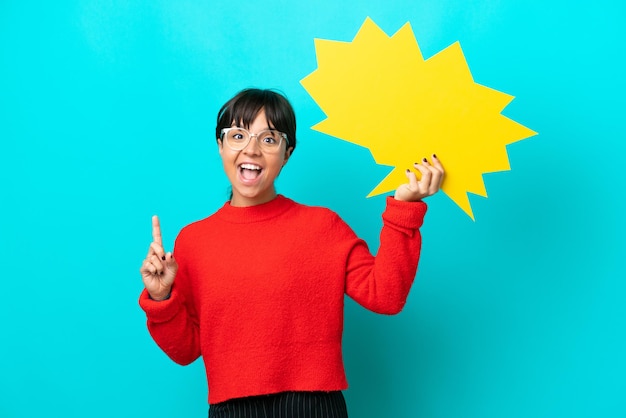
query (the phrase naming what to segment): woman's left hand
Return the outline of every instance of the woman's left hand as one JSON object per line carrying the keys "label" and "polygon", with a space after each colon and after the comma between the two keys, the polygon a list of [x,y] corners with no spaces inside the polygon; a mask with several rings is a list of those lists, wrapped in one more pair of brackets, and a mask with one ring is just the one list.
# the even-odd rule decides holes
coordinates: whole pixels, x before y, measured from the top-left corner
{"label": "woman's left hand", "polygon": [[398,187],[395,193],[394,198],[398,200],[412,202],[421,200],[436,193],[440,189],[444,176],[444,169],[437,157],[433,154],[431,164],[425,157],[421,163],[415,163],[414,166],[421,174],[421,178],[418,182],[416,173],[408,169],[405,172],[409,182]]}

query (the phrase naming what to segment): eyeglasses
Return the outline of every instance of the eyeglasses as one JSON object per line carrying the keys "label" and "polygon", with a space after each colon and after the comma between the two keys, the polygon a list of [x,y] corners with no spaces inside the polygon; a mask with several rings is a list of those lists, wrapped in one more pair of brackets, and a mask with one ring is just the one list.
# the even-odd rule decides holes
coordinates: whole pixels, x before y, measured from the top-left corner
{"label": "eyeglasses", "polygon": [[221,130],[221,139],[225,141],[226,145],[231,149],[235,151],[240,151],[247,147],[252,137],[255,137],[259,148],[265,153],[279,152],[283,138],[289,146],[289,142],[286,134],[276,130],[264,130],[255,134],[251,134],[247,129],[236,127],[232,127],[230,128],[225,128]]}

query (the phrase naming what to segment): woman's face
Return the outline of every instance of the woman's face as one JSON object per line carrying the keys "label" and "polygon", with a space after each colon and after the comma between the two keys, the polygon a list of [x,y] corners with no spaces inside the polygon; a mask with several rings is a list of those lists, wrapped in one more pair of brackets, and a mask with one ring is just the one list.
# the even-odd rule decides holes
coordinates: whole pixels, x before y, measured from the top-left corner
{"label": "woman's face", "polygon": [[[233,194],[231,201],[231,206],[252,206],[268,202],[276,196],[274,182],[291,154],[293,148],[287,148],[287,143],[283,140],[279,150],[274,153],[263,152],[259,147],[256,137],[252,137],[248,144],[244,149],[237,151],[233,150],[224,144],[222,140],[218,140],[219,153],[222,159],[224,170],[230,182]],[[264,110],[261,110],[251,125],[246,129],[252,134],[256,134],[264,130],[275,128],[268,125]]]}

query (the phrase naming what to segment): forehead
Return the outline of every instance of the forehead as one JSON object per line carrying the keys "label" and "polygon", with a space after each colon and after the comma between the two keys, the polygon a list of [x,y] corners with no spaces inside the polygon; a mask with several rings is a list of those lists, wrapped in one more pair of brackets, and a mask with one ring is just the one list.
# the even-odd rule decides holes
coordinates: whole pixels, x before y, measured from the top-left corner
{"label": "forehead", "polygon": [[264,125],[260,127],[275,128],[273,123],[266,114],[264,108],[257,109],[253,112],[254,111],[248,111],[247,112],[245,108],[238,112],[235,108],[233,114],[233,119],[230,126],[237,127],[241,127],[248,128],[252,125]]}

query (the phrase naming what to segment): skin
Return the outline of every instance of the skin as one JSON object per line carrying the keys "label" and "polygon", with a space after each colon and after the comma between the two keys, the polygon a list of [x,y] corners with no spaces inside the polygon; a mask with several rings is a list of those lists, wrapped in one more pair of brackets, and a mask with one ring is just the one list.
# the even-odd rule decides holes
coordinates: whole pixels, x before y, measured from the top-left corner
{"label": "skin", "polygon": [[[293,148],[287,148],[286,141],[282,141],[281,150],[275,153],[263,153],[254,137],[243,150],[234,151],[227,146],[218,139],[218,146],[224,169],[232,188],[233,196],[230,203],[233,206],[253,206],[269,202],[277,196],[274,184],[275,180],[291,155]],[[274,129],[274,126],[268,126],[265,113],[262,109],[247,130],[253,134],[268,129]],[[260,174],[253,180],[245,180],[241,172],[241,164],[251,164],[261,168]]]}
{"label": "skin", "polygon": [[[269,202],[277,196],[274,182],[291,155],[293,148],[288,148],[284,140],[279,152],[272,154],[263,154],[254,138],[243,150],[233,151],[218,139],[219,152],[222,159],[224,170],[232,186],[233,195],[230,205],[235,206],[251,206]],[[152,216],[152,239],[147,255],[139,269],[145,286],[152,300],[164,300],[169,296],[178,268],[172,253],[164,251],[159,220],[157,216]],[[410,202],[416,202],[434,194],[440,189],[444,176],[444,169],[437,157],[433,155],[430,162],[424,157],[420,163],[414,163],[414,169],[421,173],[418,181],[417,172],[407,169],[406,174],[408,182],[399,186],[394,195],[394,199]],[[262,169],[255,180],[247,180],[242,176],[240,167],[242,163],[251,164]],[[274,126],[268,126],[265,115],[262,110],[248,129],[252,134]]]}
{"label": "skin", "polygon": [[416,173],[408,169],[406,171],[406,175],[409,182],[398,187],[394,195],[395,199],[403,201],[412,202],[420,201],[425,198],[434,194],[440,189],[444,176],[444,170],[442,165],[438,158],[433,154],[431,164],[426,158],[422,158],[422,162],[414,164],[414,168],[420,172],[421,176],[418,181]]}
{"label": "skin", "polygon": [[178,265],[173,257],[171,252],[165,253],[162,243],[162,239],[159,219],[156,215],[152,217],[152,232],[153,240],[149,248],[148,253],[142,264],[140,271],[145,287],[149,293],[151,298],[155,300],[163,300],[168,297],[178,269]]}

